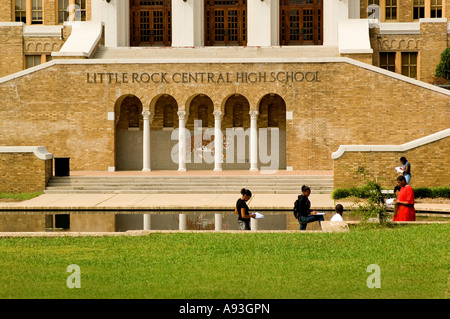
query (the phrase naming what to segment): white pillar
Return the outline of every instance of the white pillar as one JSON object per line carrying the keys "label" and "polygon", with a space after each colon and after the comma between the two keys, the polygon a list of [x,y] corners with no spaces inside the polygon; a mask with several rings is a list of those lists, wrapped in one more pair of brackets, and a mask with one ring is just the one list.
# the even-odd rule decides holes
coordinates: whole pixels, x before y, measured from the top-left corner
{"label": "white pillar", "polygon": [[251,217],[250,225],[251,231],[257,231],[258,229],[258,219],[252,218]]}
{"label": "white pillar", "polygon": [[100,22],[104,24],[105,31],[104,36],[105,47],[126,47],[130,45],[130,7],[129,0],[124,0],[107,2],[102,0],[93,0],[91,3],[91,21]]}
{"label": "white pillar", "polygon": [[340,20],[348,20],[349,14],[348,1],[334,0],[324,1],[323,8],[323,46],[338,46],[338,24]]}
{"label": "white pillar", "polygon": [[258,146],[257,125],[257,121],[259,112],[257,111],[250,111],[251,122],[250,131],[250,162],[251,168],[250,166],[250,171],[258,171]]}
{"label": "white pillar", "polygon": [[215,124],[214,140],[215,152],[215,160],[214,171],[222,171],[223,155],[223,136],[221,128],[222,115],[222,111],[216,111],[214,112]]}
{"label": "white pillar", "polygon": [[152,114],[148,111],[143,111],[142,113],[144,121],[143,130],[143,167],[142,171],[148,172],[151,171],[150,166],[150,114]]}
{"label": "white pillar", "polygon": [[184,111],[178,111],[177,114],[179,118],[179,166],[178,171],[182,172],[186,172],[186,153],[185,155],[186,149],[186,143],[185,124],[185,120],[186,112]]}
{"label": "white pillar", "polygon": [[269,0],[261,1],[247,1],[247,21],[248,25],[247,32],[247,46],[260,46],[265,47],[278,45],[279,15],[279,0]]}
{"label": "white pillar", "polygon": [[221,214],[215,214],[215,229],[216,231],[224,229],[223,228],[223,215]]}
{"label": "white pillar", "polygon": [[146,230],[151,230],[151,215],[149,214],[144,214],[143,217],[143,229]]}
{"label": "white pillar", "polygon": [[188,47],[203,46],[204,18],[203,1],[199,0],[186,1],[180,0],[172,0],[172,47]]}
{"label": "white pillar", "polygon": [[187,229],[187,215],[185,214],[179,214],[179,230],[182,231]]}

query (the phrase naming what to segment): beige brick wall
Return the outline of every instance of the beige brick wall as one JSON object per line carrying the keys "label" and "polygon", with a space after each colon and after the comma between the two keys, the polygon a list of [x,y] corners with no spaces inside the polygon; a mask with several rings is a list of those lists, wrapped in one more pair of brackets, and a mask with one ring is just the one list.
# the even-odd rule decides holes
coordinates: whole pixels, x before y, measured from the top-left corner
{"label": "beige brick wall", "polygon": [[[371,45],[374,51],[373,58],[373,65],[379,66],[379,56],[380,52],[419,52],[419,62],[418,79],[428,83],[435,83],[434,78],[435,70],[440,60],[441,53],[445,50],[448,44],[447,23],[421,23],[421,33],[418,35],[380,35],[378,27],[370,30]],[[398,59],[396,73],[401,73],[401,59]]]}
{"label": "beige brick wall", "polygon": [[444,139],[415,148],[405,152],[345,152],[343,156],[334,161],[334,179],[335,187],[344,187],[361,186],[365,183],[362,175],[356,173],[357,168],[362,166],[366,168],[378,181],[382,186],[393,188],[396,184],[396,179],[400,174],[396,173],[394,168],[401,165],[399,159],[403,156],[407,158],[411,165],[412,178],[410,183],[413,187],[450,186],[450,171],[446,169],[445,164],[449,156],[450,144],[450,138],[444,138]]}
{"label": "beige brick wall", "polygon": [[373,65],[373,54],[340,54],[341,57],[346,57],[354,59],[358,61],[363,62],[368,64]]}
{"label": "beige brick wall", "polygon": [[[260,99],[268,93],[278,94],[284,99],[287,111],[293,112],[293,120],[286,120],[287,148],[287,165],[297,169],[325,170],[334,168],[331,155],[342,144],[401,144],[448,128],[450,121],[449,96],[369,70],[346,63],[285,63],[243,64],[109,64],[55,65],[0,85],[0,94],[8,108],[0,109],[0,119],[4,120],[0,128],[0,145],[43,145],[56,157],[71,157],[71,170],[104,170],[115,166],[115,121],[107,121],[107,112],[115,112],[115,103],[121,95],[132,94],[140,99],[144,109],[148,109],[153,99],[163,93],[174,97],[180,110],[184,109],[189,98],[201,92],[211,98],[217,110],[221,110],[222,103],[235,92],[246,97],[252,110],[257,110]],[[166,72],[170,74],[177,72],[230,72],[230,73],[255,71],[318,71],[320,82],[303,82],[283,84],[275,82],[215,84],[209,83],[184,85],[180,83],[153,84],[149,83],[87,83],[87,73],[109,72],[116,73]],[[405,127],[399,123],[409,123]]]}
{"label": "beige brick wall", "polygon": [[[43,10],[43,25],[54,25],[58,24],[58,12],[57,14],[58,6],[58,0],[42,0]],[[0,22],[9,22],[14,21],[14,6],[15,0],[0,0]],[[91,0],[86,0],[86,20],[90,21],[92,15],[91,8],[92,8],[91,4]]]}
{"label": "beige brick wall", "polygon": [[[398,16],[397,20],[388,22],[413,22],[413,0],[397,0],[398,6],[397,14]],[[368,0],[360,0],[360,18],[368,18],[367,10],[368,4]],[[450,17],[450,0],[443,0],[443,16]],[[380,10],[381,15],[380,17],[381,21],[384,21],[384,7],[385,0],[380,0]]]}
{"label": "beige brick wall", "polygon": [[420,79],[425,82],[434,83],[434,78],[435,70],[440,60],[441,54],[447,47],[447,23],[421,23],[421,35],[422,47],[420,51]]}
{"label": "beige brick wall", "polygon": [[44,0],[43,3],[43,24],[46,25],[54,25],[58,24],[57,17],[57,0]]}
{"label": "beige brick wall", "polygon": [[401,0],[396,2],[398,2],[398,22],[411,22],[413,17],[413,0]]}
{"label": "beige brick wall", "polygon": [[51,55],[51,52],[56,52],[60,50],[65,41],[60,39],[59,37],[24,37],[23,41],[24,49],[24,54],[44,54]]}
{"label": "beige brick wall", "polygon": [[4,26],[0,28],[0,51],[2,54],[0,60],[0,77],[1,77],[23,70],[24,64],[23,44],[22,42],[23,28],[20,26]]}
{"label": "beige brick wall", "polygon": [[0,183],[0,192],[9,193],[35,192],[44,190],[52,174],[52,160],[42,160],[38,158],[32,153],[0,153],[0,174],[2,177]]}
{"label": "beige brick wall", "polygon": [[12,13],[13,7],[12,0],[0,0],[0,22],[12,22],[13,16],[13,11]]}
{"label": "beige brick wall", "polygon": [[92,19],[92,7],[91,0],[86,0],[86,19],[87,21],[91,21]]}
{"label": "beige brick wall", "polygon": [[23,37],[23,27],[0,27],[0,50],[5,53],[0,58],[0,77],[12,74],[23,70],[26,68],[25,57],[27,55],[51,55],[51,53],[59,51],[65,42],[69,37],[72,31],[71,27],[64,26],[63,31],[63,39],[56,37]]}

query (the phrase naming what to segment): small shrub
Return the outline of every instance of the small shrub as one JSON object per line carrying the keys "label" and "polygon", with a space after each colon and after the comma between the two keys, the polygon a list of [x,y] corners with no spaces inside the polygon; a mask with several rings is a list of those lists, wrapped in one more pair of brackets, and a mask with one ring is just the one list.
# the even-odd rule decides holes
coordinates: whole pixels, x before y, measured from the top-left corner
{"label": "small shrub", "polygon": [[432,190],[432,194],[433,198],[437,198],[440,197],[445,198],[449,198],[450,200],[450,187],[445,186],[443,187],[435,187],[430,190]]}
{"label": "small shrub", "polygon": [[359,167],[356,172],[364,176],[365,184],[362,188],[356,188],[352,191],[355,191],[359,197],[368,198],[367,202],[362,204],[358,204],[358,207],[356,209],[352,209],[352,212],[363,217],[363,222],[370,220],[371,218],[378,217],[378,222],[381,226],[386,222],[387,214],[386,208],[384,204],[385,196],[382,192],[382,189],[379,183],[377,182],[375,177],[364,167]]}
{"label": "small shrub", "polygon": [[[440,187],[421,187],[413,188],[415,198],[446,198],[450,199],[450,186],[442,186]],[[332,198],[336,200],[352,196],[359,198],[369,198],[371,194],[371,188],[367,185],[360,188],[355,187],[347,188],[336,188],[332,194]]]}
{"label": "small shrub", "polygon": [[335,199],[340,199],[345,198],[351,196],[351,193],[349,189],[343,188],[337,188],[333,190],[332,194],[332,198]]}
{"label": "small shrub", "polygon": [[429,188],[423,187],[419,187],[417,188],[413,188],[414,193],[414,197],[417,198],[433,198],[433,193],[431,189]]}

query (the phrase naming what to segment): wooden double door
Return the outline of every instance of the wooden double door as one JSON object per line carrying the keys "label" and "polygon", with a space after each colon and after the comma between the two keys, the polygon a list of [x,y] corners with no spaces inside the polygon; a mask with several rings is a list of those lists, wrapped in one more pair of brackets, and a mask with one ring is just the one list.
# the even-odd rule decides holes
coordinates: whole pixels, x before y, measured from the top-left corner
{"label": "wooden double door", "polygon": [[131,46],[171,46],[171,0],[130,0],[130,38]]}
{"label": "wooden double door", "polygon": [[323,0],[280,0],[280,45],[295,45],[310,44],[319,45],[323,44]]}
{"label": "wooden double door", "polygon": [[[247,0],[204,0],[204,12],[205,46],[245,46],[247,42]],[[314,44],[319,45],[323,43],[323,0],[280,0],[280,45],[291,45]],[[130,38],[131,46],[171,46],[171,0],[130,0]]]}
{"label": "wooden double door", "polygon": [[247,0],[205,0],[205,46],[234,46],[245,46],[247,43]]}

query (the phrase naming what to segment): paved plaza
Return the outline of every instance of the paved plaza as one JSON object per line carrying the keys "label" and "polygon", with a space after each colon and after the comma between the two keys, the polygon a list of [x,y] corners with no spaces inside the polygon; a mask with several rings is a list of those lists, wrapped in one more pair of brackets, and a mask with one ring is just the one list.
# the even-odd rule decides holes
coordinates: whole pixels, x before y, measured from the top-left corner
{"label": "paved plaza", "polygon": [[[239,194],[235,194],[129,194],[45,194],[30,200],[19,202],[8,202],[0,203],[0,209],[17,210],[39,209],[44,210],[76,210],[80,209],[85,210],[162,210],[234,210],[235,201],[239,198]],[[251,210],[283,210],[292,209],[297,195],[293,194],[256,194],[249,206]],[[335,204],[339,203],[343,205],[347,208],[354,204],[354,202],[348,201],[333,200],[330,194],[311,194],[310,199],[313,209],[320,210],[334,210]],[[431,212],[450,212],[450,205],[444,204],[415,203],[416,211]]]}

